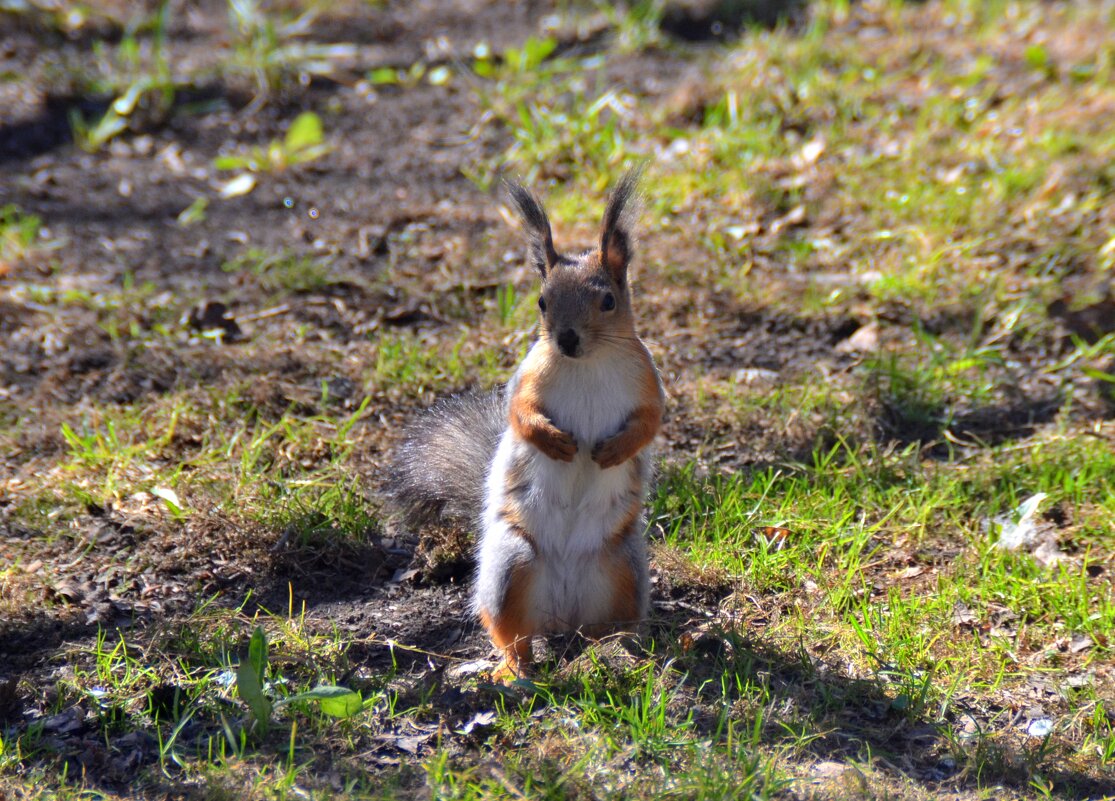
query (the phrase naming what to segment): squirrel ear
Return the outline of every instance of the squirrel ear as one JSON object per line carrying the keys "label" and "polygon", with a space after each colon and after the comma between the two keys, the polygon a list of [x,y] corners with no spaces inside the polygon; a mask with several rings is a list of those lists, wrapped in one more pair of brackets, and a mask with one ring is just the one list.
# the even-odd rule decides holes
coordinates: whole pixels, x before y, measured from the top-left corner
{"label": "squirrel ear", "polygon": [[553,245],[551,229],[546,212],[536,197],[518,183],[505,181],[506,190],[511,201],[530,237],[529,252],[529,259],[545,279],[548,272],[560,259]]}
{"label": "squirrel ear", "polygon": [[604,265],[618,285],[623,286],[626,282],[627,269],[632,255],[633,241],[632,229],[640,208],[639,183],[642,175],[643,167],[639,166],[628,171],[622,178],[611,194],[603,219],[600,248],[601,256]]}

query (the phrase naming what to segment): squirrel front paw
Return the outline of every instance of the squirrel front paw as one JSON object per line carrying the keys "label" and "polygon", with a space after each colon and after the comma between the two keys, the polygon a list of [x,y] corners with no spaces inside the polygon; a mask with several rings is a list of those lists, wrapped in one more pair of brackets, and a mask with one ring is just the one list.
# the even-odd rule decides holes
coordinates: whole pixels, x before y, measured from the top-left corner
{"label": "squirrel front paw", "polygon": [[540,450],[547,456],[552,459],[565,462],[571,462],[578,451],[578,446],[572,435],[566,432],[558,431],[556,434],[542,438],[536,443]]}
{"label": "squirrel front paw", "polygon": [[592,458],[603,470],[621,464],[630,458],[631,454],[627,453],[623,441],[617,436],[602,441],[596,444],[592,451]]}

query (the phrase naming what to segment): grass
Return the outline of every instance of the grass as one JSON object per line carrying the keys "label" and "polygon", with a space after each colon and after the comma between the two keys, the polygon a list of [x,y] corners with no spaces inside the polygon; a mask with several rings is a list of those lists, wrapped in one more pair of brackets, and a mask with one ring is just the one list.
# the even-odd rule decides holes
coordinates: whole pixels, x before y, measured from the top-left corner
{"label": "grass", "polygon": [[5,275],[34,252],[42,221],[36,216],[22,213],[13,203],[0,208],[0,278]]}
{"label": "grass", "polygon": [[270,98],[303,81],[308,82],[310,76],[328,76],[333,72],[335,59],[351,53],[353,47],[342,44],[331,45],[298,41],[308,32],[320,10],[313,4],[297,13],[269,9],[255,0],[229,0],[228,6],[231,37],[233,42],[232,55],[225,68],[231,73],[244,73],[253,77],[258,99]]}
{"label": "grass", "polygon": [[[154,130],[165,126],[179,109],[179,94],[213,81],[215,72],[229,79],[247,75],[253,82],[258,105],[277,97],[304,82],[332,74],[335,60],[351,54],[352,46],[298,42],[320,11],[312,7],[286,20],[267,12],[254,0],[228,0],[228,33],[231,45],[219,65],[186,71],[175,59],[167,33],[172,13],[171,3],[163,2],[154,11],[124,20],[113,19],[122,9],[110,9],[106,17],[121,32],[119,43],[111,47],[101,40],[94,41],[93,58],[65,64],[59,78],[78,94],[112,98],[105,110],[89,120],[79,109],[72,109],[69,118],[74,141],[84,151],[95,154],[124,133]],[[275,169],[314,158],[308,151],[298,154],[273,144],[262,158],[259,154],[243,159]],[[51,21],[49,26],[65,32],[77,32],[85,23],[79,6]],[[43,18],[43,12],[29,4],[26,9],[27,18]],[[18,18],[23,6],[17,3],[14,12]]]}
{"label": "grass", "polygon": [[[179,87],[174,77],[168,53],[167,32],[171,4],[163,2],[149,20],[130,25],[113,53],[109,53],[101,42],[97,42],[96,57],[102,68],[102,78],[89,87],[94,93],[114,95],[114,98],[98,121],[88,122],[79,110],[71,110],[70,123],[75,143],[88,153],[97,153],[110,141],[128,130],[139,130],[145,127],[164,124],[172,113]],[[142,28],[150,28],[150,43],[145,53],[138,34]]]}
{"label": "grass", "polygon": [[[382,103],[432,88],[471,96],[470,139],[498,142],[453,167],[487,191],[503,173],[519,175],[546,196],[560,247],[593,236],[605,189],[631,161],[650,161],[638,289],[639,313],[672,391],[660,479],[647,505],[657,605],[643,635],[592,643],[552,640],[535,676],[508,686],[489,684],[471,663],[486,653],[450,564],[442,579],[419,563],[426,545],[386,516],[377,483],[401,422],[437,395],[504,381],[527,349],[537,295],[532,276],[504,264],[510,236],[485,227],[464,246],[421,256],[424,233],[460,222],[435,206],[382,235],[386,254],[373,275],[343,258],[254,245],[225,263],[217,293],[249,327],[237,344],[200,339],[180,322],[202,295],[197,287],[132,276],[102,285],[67,280],[60,267],[0,276],[9,302],[36,317],[35,332],[82,321],[108,365],[74,372],[80,402],[30,407],[0,395],[0,609],[17,662],[0,674],[0,792],[31,798],[135,797],[137,793],[244,798],[938,798],[1100,798],[1115,794],[1115,588],[1115,455],[1109,396],[1114,335],[1069,336],[1053,308],[1098,308],[1112,267],[1113,59],[1110,12],[1089,5],[1027,6],[942,1],[925,4],[814,2],[803,26],[750,31],[717,49],[686,49],[658,31],[661,3],[606,13],[611,39],[589,52],[548,34],[442,63],[386,66],[366,72]],[[297,73],[327,74],[340,50],[295,42],[327,8],[232,3],[227,73],[250,75],[259,99],[298,95]],[[287,181],[303,161],[327,173],[344,151],[340,119],[297,116],[285,138],[225,146],[202,162]],[[130,71],[112,96],[161,102],[147,72],[184,86],[168,58],[165,7],[116,46]],[[13,205],[0,210],[0,267],[30,262],[46,221]],[[1037,493],[1040,547],[1000,548],[1001,531]],[[146,374],[175,363],[174,380],[118,397],[104,389],[114,377]],[[702,76],[656,88],[640,78],[656,58]],[[360,693],[344,716],[304,693],[324,685]],[[129,134],[127,123],[108,137],[86,130],[90,150]],[[206,203],[182,222],[204,226]],[[41,339],[41,360],[63,346]]]}
{"label": "grass", "polygon": [[239,156],[232,155],[220,157],[214,161],[216,168],[224,170],[247,170],[252,172],[267,171],[281,171],[293,166],[315,160],[328,153],[329,147],[324,142],[324,134],[320,117],[312,112],[304,112],[292,121],[283,140],[274,140],[266,149],[257,147],[250,154]]}
{"label": "grass", "polygon": [[328,262],[318,258],[286,252],[269,253],[257,248],[251,248],[247,252],[223,265],[222,270],[230,273],[249,272],[264,290],[275,295],[309,293],[343,282],[344,278],[338,274]]}
{"label": "grass", "polygon": [[[635,109],[627,89],[604,82],[602,61],[585,57],[579,70],[562,58],[522,76],[511,71],[490,98],[491,111],[510,131],[514,141],[500,163],[530,178],[554,179],[563,187],[554,202],[560,216],[592,216],[579,198],[592,197],[620,161],[679,151],[686,157],[657,158],[653,209],[666,220],[673,210],[696,207],[716,214],[681,215],[691,230],[708,231],[715,241],[708,257],[729,285],[740,259],[788,253],[791,266],[806,274],[840,268],[855,276],[868,274],[867,289],[878,301],[923,300],[927,305],[961,301],[964,291],[992,292],[992,302],[1006,304],[1020,289],[1041,292],[1041,282],[1024,273],[1014,282],[990,274],[991,287],[954,284],[947,279],[967,261],[984,257],[1003,220],[1019,221],[1037,205],[1064,203],[1056,237],[1046,229],[1034,265],[1071,243],[1095,254],[1109,235],[1080,224],[1105,195],[1112,142],[1106,130],[1089,126],[1079,135],[1063,132],[1075,113],[1061,88],[1068,79],[1076,92],[1109,97],[1110,77],[1103,53],[1080,53],[1076,80],[1013,61],[1011,50],[999,45],[989,55],[958,60],[928,44],[915,59],[893,43],[918,41],[914,9],[895,5],[879,9],[874,21],[892,34],[878,47],[836,35],[842,11],[836,6],[815,9],[805,34],[778,31],[750,35],[747,47],[730,52],[688,105],[654,114]],[[800,206],[806,219],[854,216],[858,223],[833,235],[820,224],[763,234],[775,221]],[[1010,19],[966,18],[965,35],[1002,43],[1014,35]],[[759,214],[759,235],[741,236],[743,247],[729,247],[717,233],[722,219]],[[1049,158],[1068,153],[1099,168],[1062,176],[1045,173]],[[697,123],[678,124],[681,113]]]}

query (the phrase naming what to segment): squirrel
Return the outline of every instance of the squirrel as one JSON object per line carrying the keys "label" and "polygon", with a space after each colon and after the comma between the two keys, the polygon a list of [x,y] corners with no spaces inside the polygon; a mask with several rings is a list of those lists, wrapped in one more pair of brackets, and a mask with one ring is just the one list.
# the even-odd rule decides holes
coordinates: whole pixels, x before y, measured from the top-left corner
{"label": "squirrel", "polygon": [[388,492],[409,522],[417,525],[441,518],[480,524],[472,607],[503,657],[496,677],[521,676],[530,663],[532,636],[579,630],[592,638],[635,626],[646,617],[649,603],[649,573],[642,506],[653,468],[650,446],[661,425],[665,403],[664,387],[649,351],[636,334],[628,272],[633,253],[632,225],[637,214],[639,170],[624,175],[607,202],[597,247],[575,255],[560,255],[554,247],[548,216],[538,198],[518,184],[507,183],[508,196],[529,235],[528,259],[541,275],[539,336],[505,387],[486,393],[464,394],[439,401],[411,427],[395,456]]}

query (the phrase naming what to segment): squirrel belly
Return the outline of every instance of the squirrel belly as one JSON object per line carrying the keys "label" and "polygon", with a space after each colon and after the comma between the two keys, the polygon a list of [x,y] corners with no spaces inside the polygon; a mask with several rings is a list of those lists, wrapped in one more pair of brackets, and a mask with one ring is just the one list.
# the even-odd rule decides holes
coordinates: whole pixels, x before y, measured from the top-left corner
{"label": "squirrel belly", "polygon": [[[593,444],[616,434],[643,400],[648,370],[657,394],[657,377],[649,357],[617,360],[607,349],[590,359],[561,361],[546,375],[537,400],[553,412],[553,422],[574,437],[579,446],[571,461],[555,460],[519,436],[513,426],[505,430],[491,464],[487,480],[474,600],[477,611],[488,621],[510,621],[517,637],[634,622],[646,616],[649,592],[642,512],[643,496],[649,479],[651,456],[647,447],[614,467],[602,468],[592,457]],[[545,343],[537,343],[508,387],[509,408],[537,364],[555,365]]]}

